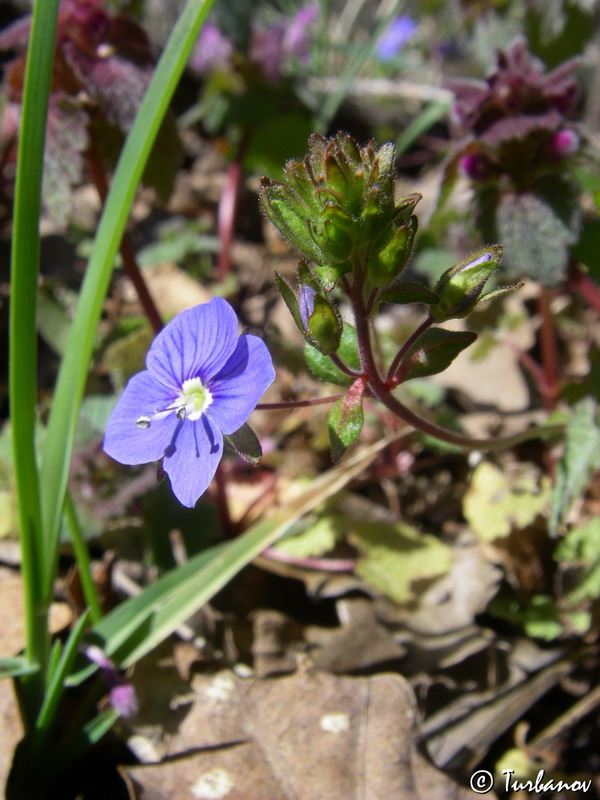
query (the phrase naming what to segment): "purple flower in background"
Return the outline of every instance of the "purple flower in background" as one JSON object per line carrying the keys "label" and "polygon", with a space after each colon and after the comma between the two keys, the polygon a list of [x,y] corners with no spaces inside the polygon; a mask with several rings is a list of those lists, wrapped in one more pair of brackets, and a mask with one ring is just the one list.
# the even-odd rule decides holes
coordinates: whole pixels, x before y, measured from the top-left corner
{"label": "purple flower in background", "polygon": [[281,19],[269,28],[258,28],[253,31],[250,56],[261,68],[266,78],[273,83],[277,83],[281,78],[283,61],[288,58],[297,58],[303,63],[308,62],[310,41],[307,28],[318,18],[318,5],[309,5],[299,10],[291,20]]}
{"label": "purple flower in background", "polygon": [[203,27],[189,59],[189,65],[192,69],[201,74],[209,73],[213,70],[226,67],[230,63],[233,53],[233,43],[214,25],[207,22]]}
{"label": "purple flower in background", "polygon": [[417,23],[407,16],[402,15],[395,18],[381,36],[378,41],[376,49],[376,55],[382,61],[388,61],[393,59],[412,36],[417,28]]}
{"label": "purple flower in background", "polygon": [[103,449],[113,458],[123,464],[134,465],[164,459],[163,464],[176,497],[185,507],[193,507],[213,478],[223,452],[223,435],[231,435],[244,424],[263,393],[275,378],[271,356],[262,340],[252,335],[238,336],[237,318],[231,306],[222,298],[214,298],[209,302],[178,314],[156,337],[146,357],[147,369],[130,379],[107,424]]}
{"label": "purple flower in background", "polygon": [[130,718],[136,714],[138,710],[137,696],[134,686],[124,681],[121,677],[116,667],[101,648],[91,644],[85,650],[86,657],[99,666],[102,672],[109,691],[109,703],[123,718]]}
{"label": "purple flower in background", "polygon": [[310,42],[307,30],[318,18],[319,14],[319,8],[317,4],[311,4],[300,9],[288,25],[283,38],[283,51],[285,55],[297,57],[301,62],[306,63],[309,57],[309,46]]}

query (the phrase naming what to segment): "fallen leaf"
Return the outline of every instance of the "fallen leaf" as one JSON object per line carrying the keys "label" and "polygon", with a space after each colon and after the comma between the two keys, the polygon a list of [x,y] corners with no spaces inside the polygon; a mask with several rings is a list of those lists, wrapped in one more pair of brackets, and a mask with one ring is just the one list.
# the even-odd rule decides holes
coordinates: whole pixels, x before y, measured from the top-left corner
{"label": "fallen leaf", "polygon": [[408,683],[397,674],[382,674],[367,678],[336,677],[319,671],[302,671],[280,679],[244,679],[227,670],[214,675],[196,675],[193,681],[194,705],[168,744],[168,758],[160,764],[130,768],[127,772],[141,789],[143,800],[164,800],[176,797],[237,800],[298,800],[366,798],[373,800],[442,798],[456,800],[476,797],[430,764],[422,752],[414,694]]}

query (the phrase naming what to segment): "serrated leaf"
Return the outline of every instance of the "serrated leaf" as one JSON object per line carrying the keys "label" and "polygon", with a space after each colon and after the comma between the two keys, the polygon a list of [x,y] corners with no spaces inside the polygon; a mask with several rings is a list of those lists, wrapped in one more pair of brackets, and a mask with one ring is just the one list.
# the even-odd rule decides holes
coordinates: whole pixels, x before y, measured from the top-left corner
{"label": "serrated leaf", "polygon": [[463,513],[473,531],[484,541],[491,541],[509,536],[513,529],[522,530],[531,524],[537,516],[545,514],[550,497],[550,480],[544,475],[540,480],[531,472],[523,472],[512,475],[507,474],[491,463],[484,461],[475,469],[463,503]]}
{"label": "serrated leaf", "polygon": [[402,363],[399,373],[402,381],[427,377],[441,372],[447,368],[463,349],[467,347],[476,340],[478,334],[468,331],[450,331],[440,328],[429,328],[410,349]]}
{"label": "serrated leaf", "polygon": [[[341,371],[329,358],[321,353],[314,347],[307,343],[304,349],[305,360],[309,369],[313,375],[321,380],[343,386],[349,386],[354,379]],[[355,328],[344,322],[341,336],[339,349],[337,353],[338,357],[351,368],[360,369],[360,359]]]}
{"label": "serrated leaf", "polygon": [[504,247],[504,264],[511,274],[525,275],[547,287],[556,286],[563,278],[568,262],[570,245],[576,241],[577,233],[575,222],[565,221],[564,217],[544,197],[531,193],[512,193],[503,195],[496,211],[496,223],[497,237]]}
{"label": "serrated leaf", "polygon": [[347,448],[355,442],[360,435],[364,422],[364,418],[362,406],[362,400],[365,388],[365,382],[361,379],[356,379],[344,397],[340,398],[332,408],[328,417],[328,426],[332,458],[335,463],[339,460]]}
{"label": "serrated leaf", "polygon": [[71,194],[73,187],[79,183],[83,174],[84,159],[83,155],[88,145],[87,115],[83,110],[60,100],[60,98],[50,103],[48,117],[43,182],[43,201],[46,212],[57,225],[66,226],[71,208]]}
{"label": "serrated leaf", "polygon": [[254,465],[258,464],[262,456],[262,448],[256,435],[249,425],[246,423],[231,435],[224,435],[224,440],[231,450],[245,461]]}
{"label": "serrated leaf", "polygon": [[378,590],[397,603],[404,603],[412,599],[417,583],[443,575],[449,569],[451,562],[451,552],[448,546],[432,535],[420,532],[414,527],[404,524],[391,525],[380,522],[356,523],[348,538],[362,552],[362,558],[357,562],[356,572]]}
{"label": "serrated leaf", "polygon": [[567,423],[565,453],[557,465],[555,486],[552,495],[549,525],[551,535],[555,536],[573,501],[581,495],[592,470],[600,467],[600,428],[596,420],[596,401],[587,397],[575,406]]}

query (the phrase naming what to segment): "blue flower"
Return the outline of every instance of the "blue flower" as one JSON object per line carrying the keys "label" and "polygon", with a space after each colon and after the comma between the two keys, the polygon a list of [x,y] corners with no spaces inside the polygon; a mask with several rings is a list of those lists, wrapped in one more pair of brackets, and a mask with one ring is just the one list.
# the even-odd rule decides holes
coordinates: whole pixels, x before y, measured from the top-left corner
{"label": "blue flower", "polygon": [[408,40],[412,37],[417,27],[417,23],[408,16],[402,15],[394,19],[379,39],[376,48],[376,54],[381,61],[389,61],[395,58]]}
{"label": "blue flower", "polygon": [[223,435],[232,434],[244,424],[263,393],[275,378],[271,356],[262,340],[252,335],[238,336],[237,316],[229,304],[221,298],[214,298],[209,302],[178,314],[156,337],[146,357],[147,369],[131,378],[109,419],[105,433],[104,450],[118,462],[129,465],[141,464],[161,459],[175,495],[184,506],[193,507],[213,478],[223,452]]}

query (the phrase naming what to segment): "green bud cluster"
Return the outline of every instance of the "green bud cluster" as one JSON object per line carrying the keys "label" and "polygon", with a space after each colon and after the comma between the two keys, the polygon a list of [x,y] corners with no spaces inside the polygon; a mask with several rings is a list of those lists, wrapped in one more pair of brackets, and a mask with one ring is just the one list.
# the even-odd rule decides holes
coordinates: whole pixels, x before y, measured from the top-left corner
{"label": "green bud cluster", "polygon": [[403,269],[409,257],[418,223],[412,212],[421,195],[414,194],[395,200],[394,168],[395,152],[392,144],[388,143],[378,148],[372,141],[361,147],[348,135],[341,132],[328,139],[316,134],[309,139],[309,154],[302,160],[291,160],[286,165],[284,182],[274,182],[264,177],[261,188],[261,203],[266,214],[291,244],[315,264],[315,270],[328,291],[344,275],[360,268],[371,287],[388,287]]}

